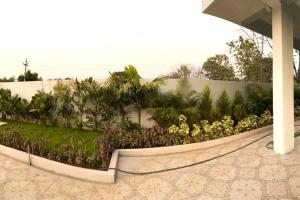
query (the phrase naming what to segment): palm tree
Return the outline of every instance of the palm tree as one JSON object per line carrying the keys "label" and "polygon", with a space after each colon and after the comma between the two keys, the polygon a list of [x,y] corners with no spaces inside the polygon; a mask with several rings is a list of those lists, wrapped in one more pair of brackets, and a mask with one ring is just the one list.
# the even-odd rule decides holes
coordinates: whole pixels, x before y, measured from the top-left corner
{"label": "palm tree", "polygon": [[57,92],[58,98],[58,105],[57,103],[58,114],[62,116],[62,117],[66,119],[66,125],[67,127],[71,127],[71,122],[70,124],[71,117],[75,112],[74,106],[72,103],[72,94],[71,89],[69,85],[63,85],[59,92],[58,94]]}
{"label": "palm tree", "polygon": [[47,119],[49,115],[50,111],[52,107],[52,99],[53,97],[51,93],[47,93],[43,91],[38,91],[32,98],[32,107],[31,112],[33,112],[37,113],[39,119],[45,124],[47,123]]}
{"label": "palm tree", "polygon": [[30,111],[30,103],[25,99],[21,98],[19,105],[19,116],[20,114],[22,118],[26,120],[27,124],[29,120],[28,118]]}
{"label": "palm tree", "polygon": [[103,122],[106,122],[106,127],[103,129],[108,129],[111,125],[117,113],[115,107],[117,103],[118,99],[117,94],[113,87],[109,85],[102,84],[98,83],[92,78],[89,78],[83,81],[83,83],[88,93],[88,105],[86,110],[87,116],[89,120],[88,122],[92,122],[93,127],[96,131],[99,127],[99,125],[103,125]]}
{"label": "palm tree", "polygon": [[122,93],[128,94],[130,98],[131,105],[132,105],[134,110],[137,111],[138,115],[138,122],[141,127],[141,113],[142,109],[147,107],[150,101],[149,100],[153,95],[157,93],[157,91],[161,85],[163,85],[166,79],[166,77],[164,76],[160,76],[156,78],[150,82],[142,83],[141,78],[137,71],[137,70],[134,66],[130,65],[124,68],[124,81],[120,91]]}
{"label": "palm tree", "polygon": [[76,108],[76,113],[79,117],[78,122],[78,126],[81,130],[83,127],[83,116],[85,112],[86,105],[88,98],[88,93],[86,88],[84,82],[80,82],[76,79],[74,83],[71,85],[73,90],[74,91],[72,100]]}
{"label": "palm tree", "polygon": [[10,99],[10,105],[8,109],[9,109],[8,112],[10,115],[12,119],[19,119],[20,112],[21,112],[20,110],[21,98],[17,95],[13,96]]}

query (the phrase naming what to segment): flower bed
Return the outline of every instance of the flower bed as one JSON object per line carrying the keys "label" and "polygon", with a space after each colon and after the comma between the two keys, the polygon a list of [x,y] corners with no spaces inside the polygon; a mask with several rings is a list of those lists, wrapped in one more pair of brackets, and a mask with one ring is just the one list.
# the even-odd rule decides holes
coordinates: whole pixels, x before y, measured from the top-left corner
{"label": "flower bed", "polygon": [[[182,115],[179,116],[178,123],[173,125],[168,129],[164,129],[156,127],[149,129],[144,129],[128,131],[120,128],[110,129],[102,136],[104,137],[89,143],[95,147],[93,152],[89,153],[86,148],[78,147],[77,143],[81,141],[72,139],[70,143],[62,144],[58,146],[53,145],[51,139],[45,140],[30,137],[26,137],[20,133],[25,127],[19,126],[20,130],[12,132],[4,126],[4,128],[0,129],[0,144],[10,147],[36,155],[52,160],[72,165],[88,168],[105,170],[108,168],[112,154],[117,149],[131,149],[142,148],[161,147],[199,142],[215,139],[237,134],[242,132],[251,130],[268,125],[272,123],[272,116],[270,112],[266,111],[259,117],[252,115],[242,120],[235,125],[230,116],[224,116],[222,120],[211,123],[207,121],[201,121],[199,125],[194,124],[193,127],[189,127],[186,121],[186,117]],[[93,133],[84,133],[88,135]]]}

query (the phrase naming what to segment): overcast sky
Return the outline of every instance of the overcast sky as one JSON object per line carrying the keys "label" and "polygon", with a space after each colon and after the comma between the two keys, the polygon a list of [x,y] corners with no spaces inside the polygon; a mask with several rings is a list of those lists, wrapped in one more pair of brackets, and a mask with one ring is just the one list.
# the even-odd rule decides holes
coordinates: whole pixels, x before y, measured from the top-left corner
{"label": "overcast sky", "polygon": [[192,64],[199,67],[209,56],[226,51],[226,42],[237,38],[241,33],[240,28],[232,23],[210,16],[205,15],[201,13],[201,0],[10,0],[8,1],[0,1],[0,77],[16,75],[23,73],[22,63],[27,57],[30,63],[30,69],[39,73],[44,79],[51,78],[76,77],[83,78],[89,76],[100,78],[107,76],[108,71],[114,71],[122,69],[125,65],[132,64],[136,66],[144,78],[150,78],[170,71],[181,64]]}

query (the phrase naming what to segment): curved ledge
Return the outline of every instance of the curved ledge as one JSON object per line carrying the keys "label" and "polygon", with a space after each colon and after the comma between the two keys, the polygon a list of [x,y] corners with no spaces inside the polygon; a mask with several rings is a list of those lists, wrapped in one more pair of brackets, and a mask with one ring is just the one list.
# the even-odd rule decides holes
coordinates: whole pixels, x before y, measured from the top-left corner
{"label": "curved ledge", "polygon": [[[30,159],[28,153],[21,151],[2,145],[0,145],[0,154],[4,155],[21,162],[28,164],[30,164],[35,167],[62,175],[84,180],[89,181],[103,183],[115,183],[116,175],[116,170],[101,171],[101,170],[88,169],[74,166],[58,162],[44,158],[34,155],[30,155]],[[267,131],[271,131],[273,127],[272,125],[260,128],[246,132],[235,135],[213,140],[203,142],[184,145],[171,146],[165,147],[150,148],[134,149],[119,149],[114,152],[111,158],[109,168],[117,168],[119,156],[150,156],[170,154],[185,152],[208,148],[219,145],[224,144],[245,138]],[[5,124],[0,122],[0,126],[1,125]]]}
{"label": "curved ledge", "polygon": [[272,130],[273,129],[273,125],[269,125],[264,127],[245,132],[235,135],[229,136],[222,138],[211,140],[203,142],[189,144],[183,145],[179,145],[164,147],[147,148],[133,149],[119,149],[118,151],[120,156],[126,156],[130,157],[141,156],[155,156],[162,155],[179,153],[198,150],[204,149],[228,143],[255,135],[263,132]]}

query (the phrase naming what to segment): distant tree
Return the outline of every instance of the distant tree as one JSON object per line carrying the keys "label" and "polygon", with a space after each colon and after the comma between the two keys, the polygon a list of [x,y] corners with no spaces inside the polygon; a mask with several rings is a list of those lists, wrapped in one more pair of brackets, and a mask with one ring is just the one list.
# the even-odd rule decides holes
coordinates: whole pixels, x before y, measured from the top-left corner
{"label": "distant tree", "polygon": [[205,79],[204,73],[201,67],[197,68],[193,67],[189,65],[181,65],[175,70],[177,71],[171,72],[168,76],[167,74],[167,78],[176,79],[188,79],[186,80],[195,79]]}
{"label": "distant tree", "polygon": [[14,76],[9,78],[4,77],[0,79],[0,82],[14,82],[15,81],[15,77]]}
{"label": "distant tree", "polygon": [[[27,70],[25,80],[28,81],[41,81],[42,79],[43,78],[39,77],[38,73],[32,72],[29,70]],[[19,82],[24,81],[24,75],[20,75],[18,78],[18,80]]]}
{"label": "distant tree", "polygon": [[191,79],[192,71],[192,67],[188,65],[181,65],[180,67],[175,70],[177,71],[175,71],[171,73],[170,73],[168,77],[171,78],[178,79],[183,78],[187,79]]}
{"label": "distant tree", "polygon": [[224,54],[219,54],[221,55],[216,55],[207,59],[208,60],[204,63],[202,68],[204,72],[205,77],[210,80],[236,80],[235,73],[233,66],[230,64],[228,56]]}

